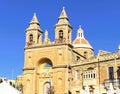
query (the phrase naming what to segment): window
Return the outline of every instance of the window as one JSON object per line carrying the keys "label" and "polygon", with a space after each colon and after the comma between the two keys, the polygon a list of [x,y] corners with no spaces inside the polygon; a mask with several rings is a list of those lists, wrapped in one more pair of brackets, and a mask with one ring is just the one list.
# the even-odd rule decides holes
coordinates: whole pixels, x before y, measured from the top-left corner
{"label": "window", "polygon": [[51,67],[51,64],[47,63],[46,62],[45,67]]}
{"label": "window", "polygon": [[87,70],[89,71],[85,71],[83,74],[83,79],[95,79],[96,77],[96,71],[94,70]]}
{"label": "window", "polygon": [[87,57],[87,52],[84,52],[84,57]]}
{"label": "window", "polygon": [[59,38],[63,38],[63,31],[61,29],[59,32]]}
{"label": "window", "polygon": [[81,37],[83,37],[83,33],[81,33]]}
{"label": "window", "polygon": [[120,78],[120,67],[118,67],[117,72],[117,77]]}
{"label": "window", "polygon": [[32,42],[33,42],[33,37],[32,33],[29,37],[29,41]]}
{"label": "window", "polygon": [[75,80],[79,80],[80,78],[80,72],[81,71],[77,70],[75,72]]}
{"label": "window", "polygon": [[80,33],[78,35],[80,38]]}
{"label": "window", "polygon": [[79,33],[78,32],[77,37],[81,37],[81,33]]}
{"label": "window", "polygon": [[37,43],[39,43],[40,38],[40,34],[39,36],[38,34]]}
{"label": "window", "polygon": [[114,71],[113,67],[109,67],[108,69],[109,75],[109,79],[114,79]]}
{"label": "window", "polygon": [[83,37],[83,33],[78,33],[77,37],[78,36],[79,37]]}
{"label": "window", "polygon": [[68,31],[68,41],[70,38],[70,31]]}

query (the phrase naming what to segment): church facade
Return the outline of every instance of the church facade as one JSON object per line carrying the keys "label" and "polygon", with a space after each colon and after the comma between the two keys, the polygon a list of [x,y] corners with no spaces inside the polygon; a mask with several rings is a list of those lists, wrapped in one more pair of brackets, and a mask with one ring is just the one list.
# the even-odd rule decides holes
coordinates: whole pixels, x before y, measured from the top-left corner
{"label": "church facade", "polygon": [[[24,50],[24,57],[23,78],[23,94],[112,94],[111,92],[115,93],[119,92],[120,84],[120,54],[119,47],[117,52],[113,53],[112,53],[105,51],[99,51],[98,55],[94,57],[94,50],[90,43],[88,42],[84,36],[84,32],[82,28],[80,27],[78,28],[76,38],[73,42],[72,39],[72,27],[69,22],[69,19],[64,8],[63,8],[61,13],[58,19],[58,21],[55,25],[55,37],[53,42],[51,42],[48,36],[50,32],[46,31],[44,32],[41,30],[39,22],[35,14],[30,22],[29,26],[26,30],[26,42]],[[42,38],[43,36],[44,34],[44,39]]]}

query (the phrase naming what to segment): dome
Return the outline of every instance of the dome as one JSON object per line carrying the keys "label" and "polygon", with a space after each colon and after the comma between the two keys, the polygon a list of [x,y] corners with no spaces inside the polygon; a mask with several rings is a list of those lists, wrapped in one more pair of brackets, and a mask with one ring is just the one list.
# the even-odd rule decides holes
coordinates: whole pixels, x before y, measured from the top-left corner
{"label": "dome", "polygon": [[76,47],[85,48],[89,48],[93,49],[89,42],[84,38],[84,33],[82,28],[80,27],[77,32],[77,36],[75,40],[73,42],[73,46]]}
{"label": "dome", "polygon": [[89,48],[93,49],[89,42],[84,38],[76,38],[73,42],[73,46],[76,47],[78,47]]}

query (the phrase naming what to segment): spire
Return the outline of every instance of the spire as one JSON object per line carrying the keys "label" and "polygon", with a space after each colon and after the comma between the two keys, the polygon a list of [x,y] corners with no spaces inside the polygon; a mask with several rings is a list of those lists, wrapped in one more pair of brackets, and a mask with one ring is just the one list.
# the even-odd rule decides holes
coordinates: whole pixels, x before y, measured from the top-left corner
{"label": "spire", "polygon": [[48,31],[46,29],[45,33],[44,42],[44,44],[48,44],[51,43],[49,38],[48,37]]}
{"label": "spire", "polygon": [[66,13],[64,6],[62,10],[62,11],[58,19],[58,23],[55,25],[62,25],[60,24],[64,25],[65,25],[65,24],[70,26],[72,28],[70,24],[69,25],[69,20]]}
{"label": "spire", "polygon": [[41,30],[39,22],[37,18],[36,13],[34,13],[34,14],[31,21],[30,20],[29,26],[26,31],[29,30],[33,29],[31,30],[36,29],[37,29],[42,32],[42,30]]}
{"label": "spire", "polygon": [[68,21],[68,19],[64,6],[62,10],[62,11],[59,17],[59,19],[64,19],[65,17]]}
{"label": "spire", "polygon": [[79,28],[81,28],[81,25],[79,25]]}
{"label": "spire", "polygon": [[46,29],[45,34],[45,39],[48,39],[48,31]]}
{"label": "spire", "polygon": [[31,21],[30,20],[30,24],[38,24],[39,26],[39,22],[37,18],[36,13],[34,13],[34,15]]}

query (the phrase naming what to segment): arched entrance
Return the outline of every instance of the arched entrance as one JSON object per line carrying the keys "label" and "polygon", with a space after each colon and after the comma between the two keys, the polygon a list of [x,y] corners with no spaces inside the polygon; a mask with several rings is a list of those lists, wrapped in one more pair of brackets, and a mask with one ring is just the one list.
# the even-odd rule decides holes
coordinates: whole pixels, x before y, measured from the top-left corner
{"label": "arched entrance", "polygon": [[50,86],[51,88],[50,83],[51,82],[45,82],[43,88],[43,94],[49,94],[50,92]]}
{"label": "arched entrance", "polygon": [[52,67],[52,63],[50,59],[46,58],[44,58],[40,59],[40,61],[38,62],[37,75],[37,80],[38,94],[50,94],[48,93],[52,84],[52,73],[53,75]]}

